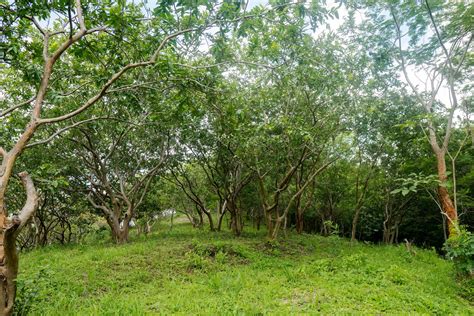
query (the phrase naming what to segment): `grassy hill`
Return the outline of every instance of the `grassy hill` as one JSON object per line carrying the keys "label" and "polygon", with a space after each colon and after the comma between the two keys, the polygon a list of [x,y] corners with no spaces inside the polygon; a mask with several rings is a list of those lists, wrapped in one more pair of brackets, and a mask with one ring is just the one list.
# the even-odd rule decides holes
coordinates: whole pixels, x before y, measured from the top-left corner
{"label": "grassy hill", "polygon": [[220,314],[331,314],[338,313],[389,314],[425,313],[434,314],[474,314],[474,307],[468,302],[469,295],[454,282],[452,264],[440,258],[432,251],[415,249],[416,254],[409,253],[404,246],[383,246],[360,243],[352,245],[346,239],[308,235],[290,235],[273,246],[265,242],[264,232],[246,232],[243,237],[235,239],[228,233],[214,233],[193,229],[186,224],[180,224],[171,231],[164,227],[148,238],[137,238],[127,245],[116,246],[103,241],[95,244],[40,249],[22,255],[20,260],[18,305],[31,314],[46,315],[122,315],[165,314],[211,315]]}

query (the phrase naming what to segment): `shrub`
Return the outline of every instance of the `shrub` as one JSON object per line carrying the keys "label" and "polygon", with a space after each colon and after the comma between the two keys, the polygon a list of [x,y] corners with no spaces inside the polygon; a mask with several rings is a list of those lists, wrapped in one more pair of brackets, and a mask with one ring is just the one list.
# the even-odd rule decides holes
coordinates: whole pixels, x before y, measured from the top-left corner
{"label": "shrub", "polygon": [[185,264],[187,269],[190,270],[206,270],[209,264],[208,260],[200,255],[195,253],[191,251],[190,251],[185,254]]}
{"label": "shrub", "polygon": [[454,261],[456,269],[459,275],[470,276],[474,276],[474,234],[470,232],[464,227],[460,225],[458,234],[454,235],[447,240],[444,246],[444,249],[446,252],[447,257]]}
{"label": "shrub", "polygon": [[339,228],[338,224],[330,220],[327,220],[323,222],[323,224],[326,228],[327,230],[328,236],[338,236],[339,234]]}
{"label": "shrub", "polygon": [[30,313],[33,306],[48,299],[49,295],[49,289],[55,287],[51,283],[51,273],[48,267],[42,267],[39,271],[27,279],[21,278],[17,279],[17,290],[13,315],[27,315]]}

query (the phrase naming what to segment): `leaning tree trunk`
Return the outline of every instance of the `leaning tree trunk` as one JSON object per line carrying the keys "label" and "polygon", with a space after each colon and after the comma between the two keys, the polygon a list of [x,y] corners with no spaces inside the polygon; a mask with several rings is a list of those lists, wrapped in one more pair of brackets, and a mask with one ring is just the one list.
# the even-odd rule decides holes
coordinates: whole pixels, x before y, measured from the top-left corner
{"label": "leaning tree trunk", "polygon": [[272,230],[269,234],[271,240],[275,240],[277,239],[280,228],[284,219],[283,217],[277,216],[276,221],[275,219],[275,224],[273,225]]}
{"label": "leaning tree trunk", "polygon": [[219,231],[220,232],[222,228],[222,224],[224,217],[225,213],[224,212],[220,214],[219,215],[217,227],[217,231]]}
{"label": "leaning tree trunk", "polygon": [[438,196],[440,204],[444,214],[448,220],[448,229],[450,237],[456,234],[457,231],[458,215],[451,198],[449,192],[446,187],[447,181],[445,154],[444,150],[436,153],[437,163],[438,179],[440,180],[440,184],[438,187]]}
{"label": "leaning tree trunk", "polygon": [[203,210],[204,214],[207,216],[209,224],[210,231],[215,231],[214,223],[213,218],[211,212],[207,210]]}
{"label": "leaning tree trunk", "polygon": [[218,217],[217,229],[216,230],[220,232],[222,227],[222,223],[227,210],[227,202],[226,199],[223,203],[219,202],[218,211],[217,213]]}

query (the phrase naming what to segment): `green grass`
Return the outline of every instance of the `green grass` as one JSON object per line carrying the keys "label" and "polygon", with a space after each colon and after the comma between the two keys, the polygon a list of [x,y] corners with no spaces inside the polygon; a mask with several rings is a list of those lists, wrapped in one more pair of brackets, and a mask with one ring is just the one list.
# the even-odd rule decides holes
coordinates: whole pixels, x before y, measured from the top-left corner
{"label": "green grass", "polygon": [[312,235],[291,235],[274,245],[266,244],[263,232],[247,232],[242,238],[233,238],[228,232],[214,233],[194,229],[183,223],[170,232],[166,228],[147,238],[137,239],[126,245],[118,246],[107,244],[52,247],[36,250],[20,256],[19,305],[29,309],[32,315],[128,315],[161,314],[213,315],[218,314],[350,314],[439,314],[474,315],[474,308],[462,294],[462,290],[455,281],[452,264],[440,258],[432,251],[416,249],[416,255],[409,254],[403,246],[382,246],[360,243],[352,245],[344,239],[333,237],[326,238]]}

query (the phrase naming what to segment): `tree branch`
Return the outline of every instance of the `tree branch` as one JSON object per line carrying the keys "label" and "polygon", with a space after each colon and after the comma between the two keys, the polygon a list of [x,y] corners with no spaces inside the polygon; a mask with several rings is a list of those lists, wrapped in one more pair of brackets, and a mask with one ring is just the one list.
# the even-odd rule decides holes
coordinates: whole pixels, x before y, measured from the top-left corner
{"label": "tree branch", "polygon": [[2,117],[14,111],[19,108],[32,102],[35,100],[36,96],[34,96],[27,100],[12,106],[9,108],[5,110],[0,113],[0,117]]}
{"label": "tree branch", "polygon": [[27,198],[25,204],[20,212],[17,216],[17,220],[19,220],[19,225],[17,229],[18,231],[22,229],[27,222],[34,214],[38,206],[38,195],[33,182],[30,176],[27,172],[21,172],[19,175],[26,192]]}
{"label": "tree branch", "polygon": [[25,148],[29,148],[35,146],[47,143],[51,141],[56,137],[70,129],[89,122],[104,119],[108,119],[108,117],[95,117],[97,118],[92,118],[77,122],[72,124],[57,131],[49,137],[46,139],[39,141],[34,142],[26,145]]}
{"label": "tree branch", "polygon": [[80,28],[81,31],[85,32],[86,30],[86,28],[83,16],[81,4],[80,0],[76,0],[75,2],[76,4],[76,8],[78,21]]}

